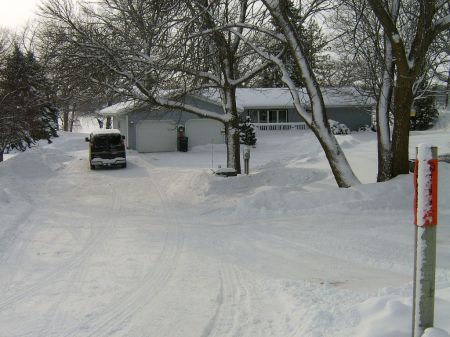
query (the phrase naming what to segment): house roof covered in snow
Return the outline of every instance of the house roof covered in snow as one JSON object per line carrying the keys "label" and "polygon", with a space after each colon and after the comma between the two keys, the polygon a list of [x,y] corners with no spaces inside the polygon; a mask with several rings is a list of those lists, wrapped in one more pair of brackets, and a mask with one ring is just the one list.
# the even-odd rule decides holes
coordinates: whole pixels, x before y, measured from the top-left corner
{"label": "house roof covered in snow", "polygon": [[[271,108],[294,108],[291,92],[288,88],[238,88],[236,92],[237,107],[240,112],[246,109]],[[348,107],[371,106],[375,104],[374,100],[362,94],[356,89],[351,87],[333,88],[322,88],[322,92],[324,101],[326,107]],[[143,106],[132,101],[121,102],[101,110],[99,113],[105,116],[117,116],[126,114]],[[214,89],[204,90],[201,94],[190,95],[193,97],[219,105],[221,105],[220,96],[218,90]],[[300,94],[300,100],[306,107],[309,103],[309,98],[305,89],[298,89]]]}
{"label": "house roof covered in snow", "polygon": [[[238,110],[264,108],[294,108],[293,99],[289,88],[237,88],[236,95]],[[350,87],[334,88],[322,88],[322,93],[326,107],[348,107],[369,106],[374,105],[374,100],[362,94],[355,88]],[[217,90],[209,90],[204,92],[204,96],[219,103],[220,103],[220,98]],[[306,107],[309,103],[309,98],[305,89],[298,89],[301,101]]]}
{"label": "house roof covered in snow", "polygon": [[[237,103],[245,109],[260,108],[294,108],[293,99],[290,90],[286,88],[240,88],[237,92]],[[322,91],[325,105],[328,107],[342,107],[363,106],[372,105],[373,101],[362,95],[355,89],[347,87],[345,88],[323,88]],[[300,101],[305,105],[309,105],[309,98],[305,89],[299,89],[300,97]]]}
{"label": "house roof covered in snow", "polygon": [[100,110],[99,113],[100,114],[104,116],[115,116],[124,115],[128,113],[138,107],[137,103],[133,101],[126,101],[124,102],[120,102],[107,107]]}

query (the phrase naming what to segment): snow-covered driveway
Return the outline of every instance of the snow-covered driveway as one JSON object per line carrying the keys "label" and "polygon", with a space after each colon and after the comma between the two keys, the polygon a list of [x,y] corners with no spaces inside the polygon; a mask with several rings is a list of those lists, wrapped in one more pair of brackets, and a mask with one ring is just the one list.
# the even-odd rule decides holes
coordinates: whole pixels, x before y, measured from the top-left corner
{"label": "snow-covered driveway", "polygon": [[[408,336],[410,304],[412,254],[410,201],[411,187],[407,176],[387,184],[365,185],[345,190],[329,187],[328,171],[316,168],[319,158],[311,155],[318,150],[309,148],[307,153],[262,161],[253,175],[227,179],[212,176],[207,168],[199,168],[189,164],[208,155],[202,152],[142,155],[130,151],[128,169],[89,171],[87,161],[87,150],[82,135],[65,135],[51,145],[34,149],[1,163],[0,171],[0,337],[51,336],[145,336],[149,337],[266,336],[286,337],[331,336],[378,336],[371,324],[391,310],[395,318],[384,318],[383,328],[390,322],[399,327],[391,335],[385,332],[379,336]],[[442,262],[438,277],[439,287],[449,289],[450,261]],[[448,257],[450,236],[447,228],[442,240],[447,245],[441,256]],[[449,168],[443,166],[444,182],[448,182]]]}

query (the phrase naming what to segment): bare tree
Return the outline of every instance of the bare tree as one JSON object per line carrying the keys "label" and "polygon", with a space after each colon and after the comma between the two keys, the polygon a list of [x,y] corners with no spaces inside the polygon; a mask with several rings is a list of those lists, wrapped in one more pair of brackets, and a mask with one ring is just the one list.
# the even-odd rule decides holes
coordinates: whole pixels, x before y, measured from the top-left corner
{"label": "bare tree", "polygon": [[[408,172],[408,151],[409,119],[412,101],[419,95],[417,90],[424,80],[433,83],[431,79],[442,76],[439,72],[443,65],[448,69],[448,58],[444,55],[448,40],[444,34],[440,34],[444,28],[433,28],[433,22],[446,15],[442,2],[428,2],[429,10],[425,11],[418,1],[377,1],[389,19],[391,28],[395,28],[397,33],[389,32],[372,8],[374,3],[366,0],[342,0],[339,12],[334,13],[337,21],[334,26],[341,34],[336,46],[343,58],[352,59],[355,66],[352,70],[359,77],[353,76],[353,82],[361,86],[366,92],[377,100],[376,116],[378,143],[378,181],[386,181],[399,174]],[[427,29],[431,29],[428,38],[420,37]],[[394,129],[391,134],[390,124],[394,122]],[[394,48],[392,41],[400,39]],[[404,80],[405,76],[409,78],[407,86]],[[428,26],[423,29],[418,27],[423,25]],[[403,91],[410,92],[407,96]],[[403,57],[398,58],[399,52]],[[403,67],[398,66],[403,63]]]}
{"label": "bare tree", "polygon": [[[446,1],[435,1],[431,0],[423,1],[407,1],[394,0],[390,5],[380,0],[367,0],[370,6],[383,28],[386,39],[386,50],[391,56],[395,65],[391,83],[393,94],[392,110],[394,117],[394,123],[392,136],[391,155],[386,158],[392,164],[383,166],[387,171],[383,173],[383,179],[388,179],[399,174],[409,173],[408,159],[410,115],[415,93],[421,82],[427,59],[427,54],[431,45],[441,33],[450,28],[450,16]],[[401,19],[397,19],[399,7],[404,9],[404,15]],[[401,28],[401,24],[408,24],[409,29],[406,35]],[[388,51],[392,47],[392,54]]]}
{"label": "bare tree", "polygon": [[[147,1],[143,0],[132,1],[118,0],[102,1],[94,6],[83,4],[78,9],[69,1],[50,0],[43,6],[43,14],[47,20],[62,28],[65,32],[65,55],[75,63],[87,65],[90,79],[102,85],[118,96],[158,106],[187,111],[200,116],[214,119],[224,123],[227,137],[227,165],[240,173],[239,138],[239,122],[236,104],[236,88],[249,80],[269,63],[250,64],[251,60],[248,47],[242,44],[240,39],[230,33],[216,28],[230,22],[245,22],[250,14],[256,16],[257,8],[249,5],[249,1],[233,1],[229,0],[213,1],[202,0],[169,2],[160,0]],[[213,88],[218,90],[224,113],[216,113],[187,104],[184,98],[187,93],[198,93],[206,88]],[[244,28],[238,29],[242,34]]]}
{"label": "bare tree", "polygon": [[[340,37],[336,43],[336,47],[344,57],[352,59],[355,66],[351,71],[358,75],[353,77],[357,85],[367,94],[377,100],[376,113],[375,112],[378,146],[378,172],[377,181],[383,181],[389,179],[391,174],[392,156],[390,126],[391,103],[394,83],[394,68],[392,46],[388,38],[384,35],[382,27],[373,12],[369,10],[369,6],[366,0],[347,0],[342,2],[340,9],[335,15],[336,21],[334,27],[338,30]],[[398,3],[393,3],[390,10],[393,20],[397,20],[399,10]]]}
{"label": "bare tree", "polygon": [[[263,0],[279,32],[254,26],[250,28],[283,42],[294,63],[293,69],[288,69],[281,57],[274,55],[270,49],[264,49],[264,46],[254,44],[240,36],[258,52],[260,56],[273,62],[282,74],[282,80],[290,90],[296,110],[313,132],[319,141],[325,153],[338,186],[343,187],[349,187],[360,183],[351,168],[342,150],[330,128],[321,88],[311,67],[309,58],[305,50],[303,40],[292,21],[290,10],[291,3],[287,0]],[[305,17],[331,8],[332,3],[324,0],[308,1],[308,6],[305,10]],[[309,99],[309,110],[305,108],[291,74],[295,74],[304,83]]]}
{"label": "bare tree", "polygon": [[[249,46],[262,58],[275,64],[282,75],[281,79],[291,92],[296,110],[317,137],[323,148],[338,186],[347,187],[360,183],[353,172],[344,154],[331,130],[328,119],[321,89],[312,70],[307,51],[305,53],[304,42],[297,26],[292,21],[295,17],[290,11],[293,4],[290,0],[274,1],[262,1],[270,14],[270,20],[273,24],[267,25],[250,22],[225,24],[216,28],[214,31],[225,30],[237,36]],[[305,7],[305,18],[334,7],[332,2],[323,0],[309,1],[307,6],[302,2],[296,5]],[[299,91],[293,78],[294,76],[304,83],[306,91],[309,97],[309,109],[305,108],[301,100]],[[250,39],[242,33],[242,28],[260,33],[264,36]],[[274,50],[271,38],[281,42],[281,50]],[[286,51],[295,65],[288,64],[283,56]]]}
{"label": "bare tree", "polygon": [[[61,111],[61,120],[63,130],[72,132],[74,122],[80,114],[89,113],[106,105],[111,105],[114,100],[114,96],[108,88],[103,86],[97,81],[93,80],[92,76],[103,78],[112,76],[109,74],[100,74],[101,68],[97,67],[94,71],[94,64],[83,59],[70,57],[75,52],[72,44],[71,46],[67,30],[60,26],[46,20],[41,20],[36,30],[36,38],[34,44],[34,48],[41,62],[45,67],[47,73],[51,78],[54,89],[57,94],[58,101],[57,103]],[[111,77],[109,82],[114,82]]]}
{"label": "bare tree", "polygon": [[[241,172],[239,153],[240,140],[239,123],[239,115],[236,104],[236,89],[252,79],[256,75],[269,65],[269,61],[262,61],[255,56],[256,52],[243,42],[238,35],[243,34],[249,39],[253,38],[253,32],[248,30],[244,31],[244,26],[249,23],[263,22],[266,17],[265,12],[252,1],[244,0],[239,1],[229,0],[217,1],[196,0],[185,2],[191,14],[185,18],[182,31],[184,35],[178,41],[185,46],[184,51],[173,65],[175,70],[192,78],[191,86],[188,90],[192,92],[198,89],[211,88],[217,90],[223,107],[224,115],[230,118],[224,122],[227,142],[227,159],[228,167],[234,167],[237,172]],[[229,31],[221,28],[232,25],[238,34],[233,34]]]}

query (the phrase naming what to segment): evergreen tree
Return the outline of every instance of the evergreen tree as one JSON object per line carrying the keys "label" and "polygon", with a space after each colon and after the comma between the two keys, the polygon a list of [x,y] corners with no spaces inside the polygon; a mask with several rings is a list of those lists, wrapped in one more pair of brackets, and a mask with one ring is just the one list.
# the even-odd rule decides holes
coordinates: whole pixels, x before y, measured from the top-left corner
{"label": "evergreen tree", "polygon": [[56,95],[51,86],[42,67],[36,59],[33,53],[29,52],[26,55],[26,63],[28,67],[29,75],[29,87],[33,97],[33,101],[37,114],[32,127],[31,132],[33,139],[37,140],[41,139],[45,139],[50,142],[52,137],[57,137],[58,109],[55,105]]}
{"label": "evergreen tree", "polygon": [[255,145],[257,140],[253,125],[251,124],[249,115],[245,118],[241,117],[240,130],[240,143],[243,144],[250,146],[254,146]]}
{"label": "evergreen tree", "polygon": [[0,71],[0,162],[3,158],[3,152],[13,149],[24,150],[40,139],[47,139],[50,143],[50,138],[57,136],[56,130],[57,126],[57,115],[58,111],[52,103],[52,95],[48,82],[42,69],[35,58],[32,52],[23,53],[18,45],[14,45],[11,52],[5,58],[4,64]]}
{"label": "evergreen tree", "polygon": [[[329,56],[322,53],[326,50],[326,40],[319,25],[316,21],[312,20],[305,22],[302,13],[301,6],[295,6],[293,1],[289,1],[289,12],[292,23],[296,26],[303,43],[305,51],[311,66],[315,73],[319,82],[327,82],[327,75],[332,66]],[[281,75],[276,65],[271,65],[259,75],[254,84],[256,87],[285,87],[281,79]],[[287,52],[282,58],[283,62],[287,67],[291,77],[297,87],[304,87],[303,79],[293,70],[294,63]],[[286,47],[281,43],[277,43],[271,47],[272,51],[279,50]]]}
{"label": "evergreen tree", "polygon": [[414,102],[415,116],[411,118],[411,130],[426,130],[430,128],[434,125],[435,120],[438,118],[439,114],[437,109],[435,105],[435,100],[433,96],[427,95],[423,97],[416,98]]}

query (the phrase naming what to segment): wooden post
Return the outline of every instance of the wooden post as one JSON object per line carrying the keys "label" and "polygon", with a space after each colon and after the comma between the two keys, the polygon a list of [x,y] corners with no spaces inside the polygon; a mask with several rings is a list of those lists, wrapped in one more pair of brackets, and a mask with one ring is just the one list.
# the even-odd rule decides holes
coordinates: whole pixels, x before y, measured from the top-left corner
{"label": "wooden post", "polygon": [[413,301],[413,326],[412,337],[421,337],[426,329],[434,325],[435,272],[436,264],[436,238],[437,216],[437,190],[438,186],[437,181],[438,168],[437,155],[437,148],[422,143],[416,150],[416,159],[414,175],[415,188],[414,209],[414,216],[416,227],[415,263],[414,276]]}

